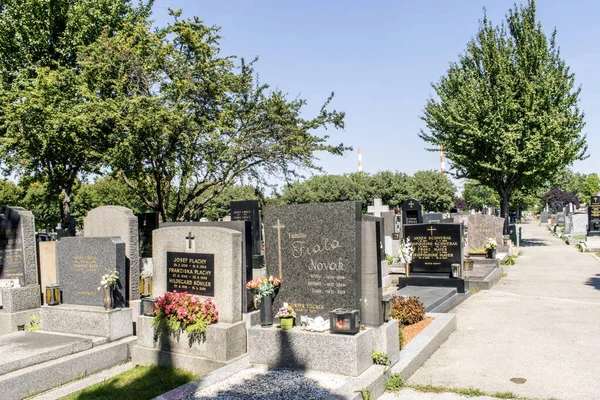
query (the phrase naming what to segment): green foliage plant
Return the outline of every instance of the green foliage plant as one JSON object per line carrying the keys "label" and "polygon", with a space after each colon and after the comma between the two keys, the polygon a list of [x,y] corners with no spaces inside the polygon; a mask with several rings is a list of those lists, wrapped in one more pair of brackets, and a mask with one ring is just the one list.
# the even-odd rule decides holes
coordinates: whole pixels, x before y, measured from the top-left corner
{"label": "green foliage plant", "polygon": [[372,394],[370,389],[368,388],[362,388],[354,391],[357,393],[360,393],[362,397],[363,400],[372,400]]}
{"label": "green foliage plant", "polygon": [[394,319],[398,320],[399,325],[409,325],[417,323],[423,320],[425,315],[425,307],[418,297],[414,296],[405,297],[392,295],[392,309],[391,314]]}
{"label": "green foliage plant", "polygon": [[218,312],[214,303],[211,298],[207,298],[202,303],[198,297],[187,294],[188,293],[166,292],[163,296],[159,296],[156,300],[154,308],[154,317],[152,323],[155,329],[155,336],[158,337],[166,331],[171,334],[178,340],[182,332],[187,332],[190,347],[196,342],[203,340],[206,329],[208,325],[218,322]]}
{"label": "green foliage plant", "polygon": [[382,352],[372,351],[372,355],[373,363],[377,365],[389,366],[391,364],[390,363],[388,355]]}
{"label": "green foliage plant", "polygon": [[26,330],[30,332],[37,331],[41,329],[40,315],[39,314],[35,314],[30,316],[28,322],[26,326]]}
{"label": "green foliage plant", "polygon": [[392,374],[389,378],[386,383],[385,390],[388,392],[392,392],[396,393],[397,392],[403,388],[405,384],[401,374],[397,373],[398,374]]}
{"label": "green foliage plant", "polygon": [[398,335],[399,341],[399,347],[400,351],[403,347],[404,345],[404,339],[403,334],[402,325],[399,324],[399,331]]}

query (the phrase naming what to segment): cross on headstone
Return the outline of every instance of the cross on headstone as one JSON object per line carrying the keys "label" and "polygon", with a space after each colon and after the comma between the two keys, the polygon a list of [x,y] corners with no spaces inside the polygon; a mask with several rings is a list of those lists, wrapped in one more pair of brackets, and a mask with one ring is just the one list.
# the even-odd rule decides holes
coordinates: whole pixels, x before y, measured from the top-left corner
{"label": "cross on headstone", "polygon": [[281,239],[281,229],[285,227],[286,226],[281,224],[279,219],[277,219],[277,224],[271,227],[277,229],[278,249],[278,257],[279,277],[280,279],[283,278],[282,273],[282,260]]}
{"label": "cross on headstone", "polygon": [[186,239],[188,242],[188,249],[192,250],[192,240],[196,239],[195,238],[190,231],[188,235],[186,238]]}
{"label": "cross on headstone", "polygon": [[415,202],[411,201],[408,203],[411,208],[413,208],[414,204],[414,203]]}
{"label": "cross on headstone", "polygon": [[377,217],[381,217],[381,213],[384,212],[389,211],[389,206],[387,205],[383,205],[382,200],[383,199],[377,198],[373,201],[374,205],[372,206],[368,206],[367,211],[368,213],[372,213],[373,215]]}
{"label": "cross on headstone", "polygon": [[426,230],[430,231],[430,234],[433,235],[433,232],[436,231],[436,228],[430,227],[430,228]]}

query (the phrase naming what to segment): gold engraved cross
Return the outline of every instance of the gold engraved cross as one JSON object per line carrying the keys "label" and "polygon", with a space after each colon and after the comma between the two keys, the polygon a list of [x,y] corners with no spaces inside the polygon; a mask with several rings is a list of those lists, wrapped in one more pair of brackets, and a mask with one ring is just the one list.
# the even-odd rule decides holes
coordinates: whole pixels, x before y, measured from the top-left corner
{"label": "gold engraved cross", "polygon": [[430,231],[430,234],[433,235],[433,232],[436,231],[436,228],[430,227],[430,228],[426,230]]}
{"label": "gold engraved cross", "polygon": [[279,218],[276,225],[272,227],[276,229],[277,229],[278,247],[278,259],[279,275],[279,279],[283,279],[282,268],[282,260],[281,239],[281,229],[285,227],[285,225],[281,225]]}
{"label": "gold engraved cross", "polygon": [[409,204],[410,208],[413,208],[414,204],[415,203],[411,200],[408,204]]}

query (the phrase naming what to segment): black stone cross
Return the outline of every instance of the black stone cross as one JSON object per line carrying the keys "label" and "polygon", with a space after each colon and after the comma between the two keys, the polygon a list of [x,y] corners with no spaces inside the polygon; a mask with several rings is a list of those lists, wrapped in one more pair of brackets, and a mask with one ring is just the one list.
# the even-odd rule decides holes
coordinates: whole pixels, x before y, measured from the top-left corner
{"label": "black stone cross", "polygon": [[188,241],[188,249],[191,249],[192,247],[192,240],[196,239],[195,238],[190,231],[189,234],[186,238]]}

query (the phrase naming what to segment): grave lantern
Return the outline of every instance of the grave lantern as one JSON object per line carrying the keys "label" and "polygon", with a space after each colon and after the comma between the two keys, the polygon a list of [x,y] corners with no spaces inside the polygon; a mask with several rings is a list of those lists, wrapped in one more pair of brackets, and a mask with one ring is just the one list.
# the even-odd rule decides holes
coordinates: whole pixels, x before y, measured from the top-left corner
{"label": "grave lantern", "polygon": [[330,311],[330,329],[331,333],[355,334],[359,332],[360,327],[359,320],[359,310],[337,309],[334,310]]}
{"label": "grave lantern", "polygon": [[392,301],[393,299],[391,295],[387,295],[389,296],[384,296],[382,301],[383,307],[383,322],[387,322],[391,319]]}
{"label": "grave lantern", "polygon": [[460,264],[456,263],[452,263],[454,264],[451,264],[452,273],[452,277],[455,278],[459,278],[460,276]]}
{"label": "grave lantern", "polygon": [[153,297],[145,297],[141,299],[141,314],[145,316],[154,316],[154,308],[155,300],[157,300]]}
{"label": "grave lantern", "polygon": [[52,306],[60,304],[60,290],[59,285],[55,284],[51,285],[47,285],[46,288],[46,304]]}

